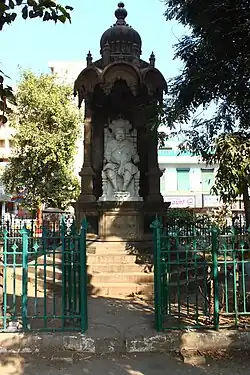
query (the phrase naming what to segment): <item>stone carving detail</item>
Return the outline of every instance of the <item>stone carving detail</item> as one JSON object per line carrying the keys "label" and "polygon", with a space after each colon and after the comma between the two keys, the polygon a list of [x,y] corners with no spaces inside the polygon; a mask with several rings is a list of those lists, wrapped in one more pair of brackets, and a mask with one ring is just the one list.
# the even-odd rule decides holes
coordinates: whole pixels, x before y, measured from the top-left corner
{"label": "stone carving detail", "polygon": [[131,73],[119,71],[115,71],[112,75],[107,76],[107,73],[104,78],[104,82],[102,83],[102,87],[106,95],[109,95],[116,81],[122,80],[126,81],[126,82],[132,93],[135,97],[137,94],[137,88],[138,86],[137,77],[132,75]]}
{"label": "stone carving detail", "polygon": [[123,119],[113,120],[109,127],[104,129],[104,165],[102,173],[102,182],[103,194],[99,201],[140,201],[143,199],[139,195],[139,187],[140,173],[138,168],[136,165],[139,161],[139,156],[137,152],[137,133],[135,129],[131,130],[132,126],[129,122]]}

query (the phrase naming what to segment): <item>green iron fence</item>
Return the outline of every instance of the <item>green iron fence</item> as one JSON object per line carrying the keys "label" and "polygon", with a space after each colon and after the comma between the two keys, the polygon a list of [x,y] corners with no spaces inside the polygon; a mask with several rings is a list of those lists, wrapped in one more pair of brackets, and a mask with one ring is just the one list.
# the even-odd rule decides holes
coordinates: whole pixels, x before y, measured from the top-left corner
{"label": "green iron fence", "polygon": [[220,232],[217,228],[194,225],[185,225],[181,227],[163,227],[161,221],[157,219],[152,223],[154,238],[154,285],[155,307],[155,324],[158,331],[178,329],[201,328],[219,329],[225,327],[245,327],[250,326],[250,252],[249,248],[250,238],[250,232],[238,231],[234,228],[227,228]]}
{"label": "green iron fence", "polygon": [[10,237],[6,229],[3,234],[0,252],[0,332],[33,330],[38,331],[76,331],[86,332],[88,323],[87,308],[87,278],[86,255],[86,240],[87,222],[83,222],[79,234],[73,223],[69,231],[64,219],[62,221],[58,232],[52,232],[44,228],[42,237],[33,237],[28,229],[24,225],[17,237]]}
{"label": "green iron fence", "polygon": [[[41,222],[37,218],[33,218],[30,216],[25,216],[19,218],[13,215],[7,215],[9,216],[0,217],[0,232],[8,231],[8,235],[11,237],[19,237],[21,236],[20,232],[24,226],[28,229],[31,237],[39,237],[43,235],[44,231],[50,235],[59,236],[60,228],[60,217],[48,218],[43,218]],[[74,221],[74,216],[70,214],[64,214],[63,217],[65,223],[68,229]]]}

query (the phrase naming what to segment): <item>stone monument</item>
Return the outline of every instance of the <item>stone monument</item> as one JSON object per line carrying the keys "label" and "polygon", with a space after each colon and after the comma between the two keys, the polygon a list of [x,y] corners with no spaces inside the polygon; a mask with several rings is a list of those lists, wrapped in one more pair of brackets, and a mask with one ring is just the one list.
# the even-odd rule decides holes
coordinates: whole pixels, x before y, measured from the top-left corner
{"label": "stone monument", "polygon": [[160,191],[160,178],[162,174],[159,168],[157,153],[157,131],[150,126],[149,108],[156,108],[156,105],[162,102],[163,94],[167,89],[166,81],[161,73],[155,66],[155,57],[152,52],[148,63],[140,58],[142,43],[141,38],[137,31],[126,23],[127,12],[122,1],[115,12],[116,20],[115,24],[105,31],[100,40],[101,58],[94,62],[90,51],[87,56],[87,66],[79,75],[75,82],[75,93],[78,97],[80,108],[84,100],[85,106],[84,145],[84,162],[80,173],[81,179],[81,193],[75,207],[78,222],[85,216],[88,220],[91,232],[96,235],[99,239],[106,240],[116,239],[124,241],[138,241],[143,240],[155,215],[168,207],[163,201]]}

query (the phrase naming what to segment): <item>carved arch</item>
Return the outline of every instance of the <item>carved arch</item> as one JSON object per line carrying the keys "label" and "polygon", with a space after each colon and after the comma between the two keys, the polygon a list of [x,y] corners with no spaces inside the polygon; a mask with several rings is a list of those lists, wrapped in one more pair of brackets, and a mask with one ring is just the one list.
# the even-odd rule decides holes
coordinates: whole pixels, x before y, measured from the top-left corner
{"label": "carved arch", "polygon": [[74,92],[76,96],[78,93],[79,103],[79,107],[80,107],[83,100],[86,99],[86,95],[89,93],[93,93],[96,86],[96,85],[100,83],[101,77],[101,72],[98,68],[93,65],[91,65],[83,70],[79,75],[75,82],[74,87]]}
{"label": "carved arch", "polygon": [[109,95],[115,82],[119,80],[124,80],[127,84],[134,96],[136,96],[138,92],[138,88],[141,83],[141,75],[139,71],[136,67],[129,63],[124,61],[122,62],[115,62],[105,68],[102,74],[102,85],[104,92]]}
{"label": "carved arch", "polygon": [[164,77],[161,72],[157,69],[151,66],[144,69],[142,71],[142,76],[143,82],[146,86],[148,90],[148,94],[150,95],[154,95],[156,93],[160,93],[162,94],[167,92],[167,83]]}

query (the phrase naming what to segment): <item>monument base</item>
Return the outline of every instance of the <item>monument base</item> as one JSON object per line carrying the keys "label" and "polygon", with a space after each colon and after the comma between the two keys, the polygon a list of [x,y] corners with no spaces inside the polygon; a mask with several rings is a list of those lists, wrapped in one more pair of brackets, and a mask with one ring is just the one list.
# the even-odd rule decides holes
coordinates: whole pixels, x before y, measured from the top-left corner
{"label": "monument base", "polygon": [[109,201],[101,201],[90,203],[84,203],[79,200],[75,205],[77,224],[79,227],[82,220],[86,218],[89,224],[88,233],[94,235],[101,240],[106,241],[141,241],[145,239],[145,237],[152,237],[152,232],[150,225],[154,220],[156,215],[165,215],[170,203],[155,202],[125,201],[121,202]]}
{"label": "monument base", "polygon": [[103,196],[99,198],[99,202],[139,202],[143,201],[143,198],[138,196],[134,197],[135,196],[132,196],[130,192],[116,191],[113,195],[112,197],[103,195]]}
{"label": "monument base", "polygon": [[99,202],[98,206],[99,220],[99,231],[98,235],[100,239],[107,241],[112,241],[116,240],[123,241],[139,241],[143,239],[144,228],[142,206],[143,208],[143,202],[113,202]]}

